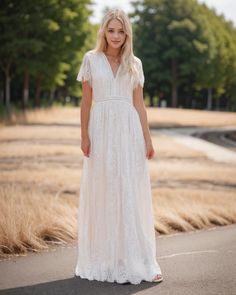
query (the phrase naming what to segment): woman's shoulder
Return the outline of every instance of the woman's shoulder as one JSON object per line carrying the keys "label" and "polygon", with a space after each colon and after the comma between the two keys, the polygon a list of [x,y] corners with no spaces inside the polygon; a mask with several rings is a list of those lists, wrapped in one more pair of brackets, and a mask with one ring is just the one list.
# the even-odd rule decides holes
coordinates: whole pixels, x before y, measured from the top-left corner
{"label": "woman's shoulder", "polygon": [[134,57],[134,61],[135,67],[138,72],[142,72],[143,70],[142,61],[139,57],[135,56]]}
{"label": "woman's shoulder", "polygon": [[143,70],[142,61],[139,57],[135,56],[134,57],[134,65],[138,73],[142,72]]}
{"label": "woman's shoulder", "polygon": [[140,58],[134,55],[134,60],[137,65],[141,65],[140,64],[142,65],[142,62]]}
{"label": "woman's shoulder", "polygon": [[86,51],[84,55],[84,58],[88,58],[89,60],[93,59],[99,55],[99,52],[95,51],[95,49],[91,49],[91,50]]}

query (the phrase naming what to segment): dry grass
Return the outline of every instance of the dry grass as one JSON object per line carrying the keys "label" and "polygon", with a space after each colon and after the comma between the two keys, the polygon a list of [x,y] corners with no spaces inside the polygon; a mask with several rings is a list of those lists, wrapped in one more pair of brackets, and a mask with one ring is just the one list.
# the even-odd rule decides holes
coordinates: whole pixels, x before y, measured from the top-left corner
{"label": "dry grass", "polygon": [[62,142],[66,140],[78,140],[80,133],[78,122],[71,126],[67,123],[57,126],[56,124],[48,125],[44,123],[37,125],[23,125],[6,126],[0,129],[0,140],[6,142],[26,140],[31,140],[31,143],[34,143],[35,140],[40,141],[46,140]]}
{"label": "dry grass", "polygon": [[54,106],[52,107],[43,109],[27,110],[26,112],[17,114],[13,113],[11,116],[11,118],[3,120],[0,117],[0,121],[1,125],[15,124],[34,123],[32,124],[44,122],[42,123],[47,124],[58,123],[63,124],[64,122],[68,123],[68,119],[72,125],[74,122],[78,123],[78,120],[80,116],[79,112],[80,112],[79,108],[71,107]]}
{"label": "dry grass", "polygon": [[[63,245],[75,241],[77,237],[77,221],[78,191],[71,195],[60,194],[59,190],[52,192],[43,192],[38,189],[28,189],[15,185],[8,185],[0,189],[1,202],[0,229],[0,257],[6,257],[15,254],[24,254],[28,251],[35,251],[46,250],[51,245]],[[231,191],[224,193],[224,198],[222,198],[222,191],[215,192],[202,190],[194,191],[191,189],[175,189],[175,193],[170,189],[153,189],[153,204],[156,230],[161,234],[167,234],[182,231],[184,232],[192,230],[205,228],[210,226],[231,224],[236,222],[236,204],[235,193]]]}
{"label": "dry grass", "polygon": [[[36,143],[35,144],[29,143],[6,143],[1,145],[0,156],[1,157],[11,158],[15,157],[16,154],[18,158],[19,157],[38,157],[56,155],[63,155],[68,153],[68,152],[76,157],[82,156],[82,152],[80,150],[79,146],[69,146],[58,144],[59,145],[53,144],[49,144],[51,145]],[[25,151],[27,150],[27,156],[25,152]]]}
{"label": "dry grass", "polygon": [[198,161],[190,159],[185,160],[181,159],[177,159],[173,160],[159,160],[159,162],[151,161],[149,163],[150,170],[152,177],[153,181],[158,180],[166,180],[164,179],[183,181],[183,180],[190,181],[207,181],[214,184],[221,183],[232,185],[236,185],[235,181],[236,179],[236,169],[235,165],[227,165],[220,163],[215,163],[211,161],[207,160]]}
{"label": "dry grass", "polygon": [[148,113],[149,121],[151,126],[182,126],[182,127],[186,126],[205,127],[234,126],[236,125],[236,115],[235,113],[211,111],[194,110],[178,109],[162,108],[158,109],[152,108],[148,108]]}
{"label": "dry grass", "polygon": [[0,256],[6,256],[13,253],[25,253],[30,250],[33,251],[47,249],[50,244],[65,244],[73,241],[76,237],[77,216],[76,203],[68,198],[62,197],[56,194],[46,194],[34,189],[24,189],[14,185],[8,185],[4,187],[1,187],[0,192],[1,213],[0,218],[0,241],[1,245],[0,250]]}
{"label": "dry grass", "polygon": [[[149,122],[151,126],[194,126],[203,127],[207,126],[211,127],[220,126],[236,126],[236,115],[235,113],[211,111],[194,110],[188,109],[156,108],[147,107],[148,112],[148,116]],[[11,122],[12,124],[23,123],[42,123],[53,124],[58,123],[62,124],[65,123],[76,124],[80,123],[80,108],[70,107],[61,107],[57,106],[46,109],[31,110],[19,115],[13,115]],[[1,124],[4,125],[7,123],[0,120]]]}
{"label": "dry grass", "polygon": [[[77,210],[79,199],[79,188],[82,164],[82,155],[80,145],[79,108],[53,108],[49,110],[43,110],[27,112],[21,121],[28,125],[1,126],[0,132],[0,256],[5,257],[12,254],[23,254],[30,250],[35,251],[46,249],[53,244],[65,244],[76,240],[77,234]],[[161,234],[167,234],[178,231],[186,231],[228,224],[236,222],[236,166],[222,163],[217,163],[209,159],[202,153],[177,143],[170,136],[153,134],[153,143],[156,151],[155,158],[149,162],[150,173],[151,177],[156,230]],[[148,117],[151,124],[162,126],[179,126],[183,125],[194,126],[217,126],[236,125],[235,114],[213,113],[196,111],[161,109],[155,110],[148,108]],[[15,120],[20,123],[19,118]]]}
{"label": "dry grass", "polygon": [[196,190],[182,188],[175,188],[173,194],[173,189],[164,188],[162,189],[158,188],[153,190],[153,201],[155,220],[155,227],[158,232],[162,234],[167,234],[180,231],[185,232],[193,230],[205,228],[217,225],[225,225],[233,223],[236,223],[236,204],[235,191],[215,191],[198,189]]}

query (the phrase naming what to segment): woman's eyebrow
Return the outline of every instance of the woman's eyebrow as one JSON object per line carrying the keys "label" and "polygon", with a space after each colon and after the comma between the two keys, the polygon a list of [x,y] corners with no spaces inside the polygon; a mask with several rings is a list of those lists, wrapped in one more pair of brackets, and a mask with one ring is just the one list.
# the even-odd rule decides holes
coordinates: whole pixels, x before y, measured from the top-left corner
{"label": "woman's eyebrow", "polygon": [[[116,28],[110,27],[107,28],[109,29],[113,29],[114,30]],[[118,30],[123,30],[123,28],[119,28]]]}

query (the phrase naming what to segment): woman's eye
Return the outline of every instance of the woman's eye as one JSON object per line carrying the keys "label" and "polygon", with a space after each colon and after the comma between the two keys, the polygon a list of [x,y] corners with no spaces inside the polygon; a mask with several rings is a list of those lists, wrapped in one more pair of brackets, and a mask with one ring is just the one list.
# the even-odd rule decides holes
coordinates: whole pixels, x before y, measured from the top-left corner
{"label": "woman's eye", "polygon": [[[115,30],[109,29],[108,32],[113,33],[114,31]],[[124,34],[124,31],[120,31],[118,32]]]}

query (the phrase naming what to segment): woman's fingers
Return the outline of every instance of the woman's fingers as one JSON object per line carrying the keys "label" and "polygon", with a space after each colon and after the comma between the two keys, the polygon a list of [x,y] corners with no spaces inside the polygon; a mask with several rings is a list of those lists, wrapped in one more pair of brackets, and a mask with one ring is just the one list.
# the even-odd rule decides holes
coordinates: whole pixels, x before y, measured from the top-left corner
{"label": "woman's fingers", "polygon": [[148,160],[153,158],[154,154],[154,150],[152,149],[147,149],[146,156]]}
{"label": "woman's fingers", "polygon": [[89,157],[90,153],[90,143],[89,139],[87,140],[85,140],[81,142],[81,148],[84,155],[84,156]]}
{"label": "woman's fingers", "polygon": [[87,149],[87,154],[89,158],[90,152],[90,144]]}
{"label": "woman's fingers", "polygon": [[89,147],[88,145],[85,152],[85,156],[89,157]]}

